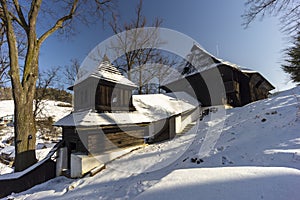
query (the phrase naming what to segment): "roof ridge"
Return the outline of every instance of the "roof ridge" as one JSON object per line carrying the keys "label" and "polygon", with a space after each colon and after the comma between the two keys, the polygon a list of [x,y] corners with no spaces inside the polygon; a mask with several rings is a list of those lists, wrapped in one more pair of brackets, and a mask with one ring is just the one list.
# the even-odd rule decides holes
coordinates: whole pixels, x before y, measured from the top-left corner
{"label": "roof ridge", "polygon": [[111,73],[112,73],[123,76],[119,70],[112,64],[108,61],[102,61],[99,66],[98,69],[98,71],[105,71]]}

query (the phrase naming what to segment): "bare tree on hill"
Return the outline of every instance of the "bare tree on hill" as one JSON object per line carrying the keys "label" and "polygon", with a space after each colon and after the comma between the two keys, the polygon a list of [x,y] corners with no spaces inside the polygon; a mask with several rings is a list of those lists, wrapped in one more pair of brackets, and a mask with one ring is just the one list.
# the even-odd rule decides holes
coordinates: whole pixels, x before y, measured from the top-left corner
{"label": "bare tree on hill", "polygon": [[38,116],[42,111],[45,107],[45,102],[42,101],[47,98],[47,92],[49,88],[49,87],[53,87],[58,81],[59,79],[58,72],[60,68],[58,67],[53,67],[55,68],[51,68],[43,72],[40,72],[38,77],[36,89],[34,101],[34,108],[33,113],[35,120],[36,120]]}
{"label": "bare tree on hill", "polygon": [[[174,61],[164,54],[162,52],[159,48],[164,42],[159,38],[159,28],[162,24],[162,20],[157,18],[150,24],[147,24],[147,18],[142,14],[143,1],[140,0],[135,10],[136,17],[127,23],[121,24],[119,18],[115,15],[110,23],[112,31],[116,34],[117,40],[112,43],[110,49],[117,55],[118,59],[114,60],[113,63],[122,73],[128,77],[128,79],[134,82],[138,85],[138,93],[140,94],[149,92],[149,85],[154,84],[159,85],[159,80],[161,83],[161,72],[166,74],[169,68],[165,67],[162,70],[162,66],[172,66]],[[126,31],[125,34],[118,34],[124,31]],[[149,30],[147,26],[153,27]],[[156,91],[160,91],[157,87]]]}
{"label": "bare tree on hill", "polygon": [[63,74],[65,79],[65,82],[64,83],[70,86],[74,84],[76,80],[77,75],[80,67],[80,63],[78,59],[72,59],[70,65],[66,65],[63,70]]}

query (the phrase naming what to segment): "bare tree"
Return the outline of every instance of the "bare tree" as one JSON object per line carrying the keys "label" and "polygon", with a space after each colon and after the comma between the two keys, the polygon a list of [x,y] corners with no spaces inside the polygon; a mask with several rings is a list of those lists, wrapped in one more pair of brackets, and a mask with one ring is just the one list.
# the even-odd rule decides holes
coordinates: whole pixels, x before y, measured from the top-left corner
{"label": "bare tree", "polygon": [[71,65],[67,65],[64,67],[63,74],[65,78],[65,82],[63,83],[70,85],[70,86],[74,84],[76,80],[77,75],[80,67],[80,63],[78,59],[72,59],[71,61]]}
{"label": "bare tree", "polygon": [[55,86],[59,79],[59,77],[58,73],[60,68],[59,67],[55,67],[53,68],[47,69],[46,71],[42,72],[39,73],[39,77],[38,77],[35,95],[34,102],[34,107],[33,114],[36,121],[39,114],[41,114],[42,111],[45,107],[45,102],[42,100],[45,100],[47,97],[47,92],[49,88]]}
{"label": "bare tree", "polygon": [[7,54],[7,52],[4,47],[6,43],[5,38],[4,30],[5,28],[3,24],[0,24],[0,87],[3,87],[5,83],[8,79],[8,73],[7,73],[9,66],[9,60]]}
{"label": "bare tree", "polygon": [[[36,129],[34,121],[33,108],[33,103],[36,87],[36,82],[38,78],[39,66],[38,62],[39,58],[40,49],[44,41],[51,35],[58,31],[65,33],[69,30],[71,24],[73,24],[79,19],[87,21],[94,18],[83,17],[93,12],[102,15],[111,5],[111,0],[103,0],[85,1],[77,0],[55,1],[46,1],[42,3],[42,0],[32,0],[31,2],[25,1],[19,2],[19,0],[0,0],[0,16],[1,22],[4,26],[4,33],[6,37],[9,55],[9,75],[11,80],[15,110],[14,109],[15,127],[15,149],[16,153],[15,160],[15,171],[22,171],[36,162],[35,148],[36,138]],[[24,52],[25,58],[23,67],[21,67],[20,60],[18,37],[25,36],[26,40],[26,44]],[[23,74],[21,72],[23,68]]]}
{"label": "bare tree", "polygon": [[[4,87],[7,82],[9,81],[8,72],[9,65],[8,65],[5,57],[0,57],[0,87]],[[1,51],[0,53],[1,55]]]}
{"label": "bare tree", "polygon": [[298,42],[300,30],[300,0],[247,0],[246,5],[247,9],[242,17],[244,18],[244,26],[247,27],[255,18],[259,17],[263,18],[267,15],[279,16],[282,31],[286,33],[290,36],[291,42],[295,46],[285,49],[285,53],[287,58],[282,66],[283,71],[289,74],[291,79],[295,82],[299,82],[299,66],[297,66],[297,60],[299,63],[299,44]]}
{"label": "bare tree", "polygon": [[[139,87],[138,92],[139,94],[144,93],[143,89],[154,77],[156,72],[152,69],[154,69],[152,64],[151,69],[147,63],[165,63],[165,59],[161,52],[158,48],[164,42],[159,38],[158,31],[162,23],[161,19],[156,18],[153,23],[148,26],[155,27],[151,29],[147,29],[147,22],[146,18],[142,13],[142,0],[140,1],[136,8],[136,18],[122,25],[119,24],[118,16],[114,16],[113,20],[110,24],[111,28],[117,37],[117,41],[113,44],[111,44],[111,48],[117,56],[119,58],[113,61],[117,68],[122,72],[127,75],[128,79],[136,83]],[[117,34],[122,32],[126,30],[125,34]]]}
{"label": "bare tree", "polygon": [[283,31],[293,35],[298,33],[300,26],[300,4],[299,0],[247,0],[245,4],[247,8],[245,12],[242,16],[244,20],[243,26],[248,27],[250,23],[256,19],[258,17],[264,18],[267,15],[279,16],[282,25],[282,29]]}

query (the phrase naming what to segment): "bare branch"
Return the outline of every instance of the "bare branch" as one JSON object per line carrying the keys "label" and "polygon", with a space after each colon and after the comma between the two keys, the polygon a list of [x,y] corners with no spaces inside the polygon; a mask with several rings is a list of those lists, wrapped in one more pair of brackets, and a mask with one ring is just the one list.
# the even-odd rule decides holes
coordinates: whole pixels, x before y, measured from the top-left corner
{"label": "bare branch", "polygon": [[34,112],[34,117],[37,118],[38,114],[40,114],[43,109],[44,105],[43,106],[42,100],[46,98],[47,89],[51,86],[57,81],[58,75],[59,67],[55,67],[40,73],[37,83],[37,89],[35,95],[35,102]]}
{"label": "bare branch", "polygon": [[3,15],[2,19],[5,23],[4,22],[6,29],[6,36],[8,41],[8,45],[10,49],[9,55],[10,57],[10,73],[9,73],[12,78],[12,85],[18,90],[20,83],[20,79],[19,75],[20,73],[19,69],[18,56],[17,42],[15,37],[14,30],[13,26],[10,12],[8,10],[7,5],[5,0],[0,0],[1,3],[3,11]]}
{"label": "bare branch", "polygon": [[21,7],[18,0],[13,0],[16,10],[20,20],[18,20],[18,23],[28,31],[28,25],[26,21]]}
{"label": "bare branch", "polygon": [[64,74],[65,79],[64,83],[69,85],[73,85],[75,83],[80,66],[80,62],[76,59],[72,59],[71,61],[71,65],[68,65],[64,67],[63,76]]}
{"label": "bare branch", "polygon": [[300,19],[300,2],[297,0],[246,0],[248,1],[244,4],[247,8],[245,12],[242,16],[244,20],[244,22],[242,25],[246,28],[258,17],[263,18],[267,15],[278,16],[282,25],[281,24],[282,28],[280,29],[288,34],[296,34],[299,29]]}
{"label": "bare branch", "polygon": [[[148,92],[148,86],[154,81],[157,86],[161,81],[161,71],[165,71],[153,63],[161,63],[168,59],[159,49],[160,45],[163,44],[159,36],[158,28],[161,26],[163,20],[156,18],[150,26],[155,28],[147,29],[147,20],[142,11],[142,0],[140,0],[135,10],[136,17],[128,22],[120,26],[117,14],[112,16],[113,20],[110,23],[112,31],[116,34],[117,40],[111,43],[111,47],[118,58],[114,62],[115,66],[119,69],[125,72],[125,75],[139,86],[138,92],[139,94]],[[125,32],[121,34],[117,34],[123,32],[124,30]]]}
{"label": "bare branch", "polygon": [[64,22],[68,21],[68,20],[72,19],[72,18],[75,13],[77,7],[78,1],[79,0],[74,0],[74,1],[68,15],[64,16],[57,20],[55,24],[47,31],[43,34],[42,35],[38,40],[39,45],[41,45],[44,41],[46,39],[53,33],[59,29],[64,27],[63,26]]}

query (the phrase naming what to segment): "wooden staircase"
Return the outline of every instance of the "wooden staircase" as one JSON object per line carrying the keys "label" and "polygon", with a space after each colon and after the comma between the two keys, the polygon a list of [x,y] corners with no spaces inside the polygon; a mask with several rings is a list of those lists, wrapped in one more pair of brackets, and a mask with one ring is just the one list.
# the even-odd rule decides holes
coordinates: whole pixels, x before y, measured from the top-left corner
{"label": "wooden staircase", "polygon": [[195,122],[193,122],[185,126],[183,130],[178,134],[181,135],[182,135],[186,133],[192,129],[193,127],[194,129],[194,126],[198,123]]}

